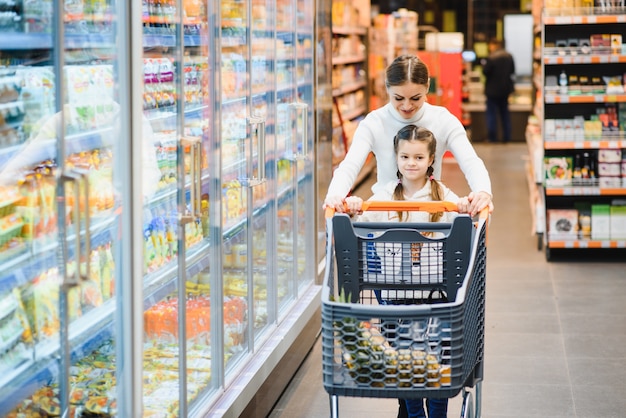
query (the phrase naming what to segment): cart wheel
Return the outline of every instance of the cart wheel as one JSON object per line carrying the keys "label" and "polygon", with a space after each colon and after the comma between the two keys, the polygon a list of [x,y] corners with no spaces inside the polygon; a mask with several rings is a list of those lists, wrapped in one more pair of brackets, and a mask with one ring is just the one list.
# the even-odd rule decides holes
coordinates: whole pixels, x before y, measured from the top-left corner
{"label": "cart wheel", "polygon": [[549,246],[546,246],[545,249],[545,253],[546,261],[550,261],[551,259],[551,251]]}
{"label": "cart wheel", "polygon": [[474,418],[474,412],[473,397],[471,392],[464,389],[463,392],[463,401],[460,418]]}

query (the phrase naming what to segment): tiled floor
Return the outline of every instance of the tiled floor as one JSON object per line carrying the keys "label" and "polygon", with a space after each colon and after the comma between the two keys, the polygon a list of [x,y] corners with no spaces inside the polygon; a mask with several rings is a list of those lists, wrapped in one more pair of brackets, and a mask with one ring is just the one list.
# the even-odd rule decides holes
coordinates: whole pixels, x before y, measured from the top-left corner
{"label": "tiled floor", "polygon": [[[514,417],[519,418],[593,418],[626,417],[626,253],[610,259],[566,257],[546,262],[545,253],[537,249],[537,238],[532,231],[524,164],[527,149],[523,143],[489,145],[477,143],[476,148],[491,173],[495,199],[495,209],[489,229],[486,310],[485,375],[483,385],[482,418]],[[322,385],[320,340],[316,344],[271,414],[270,418],[315,418],[330,416],[329,398]],[[339,397],[339,413],[340,417],[396,417],[397,400]],[[444,166],[444,180],[460,195],[468,190],[455,162]],[[460,397],[450,400],[448,417],[460,416]]]}

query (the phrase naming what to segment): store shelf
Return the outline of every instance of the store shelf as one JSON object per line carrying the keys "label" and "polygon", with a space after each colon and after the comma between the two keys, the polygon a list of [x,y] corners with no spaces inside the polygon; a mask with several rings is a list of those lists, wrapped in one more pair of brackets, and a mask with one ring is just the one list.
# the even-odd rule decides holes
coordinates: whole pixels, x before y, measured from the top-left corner
{"label": "store shelf", "polygon": [[[51,139],[35,140],[28,141],[22,144],[5,148],[0,150],[0,168],[4,168],[9,161],[15,160],[15,166],[26,167],[35,165],[47,160],[56,160],[57,156],[57,141],[55,137]],[[65,147],[66,155],[107,147],[111,145],[112,137],[111,138],[112,127],[100,130],[70,135],[66,137]]]}
{"label": "store shelf", "polygon": [[[25,252],[14,258],[14,262],[4,263],[0,264],[0,294],[4,293],[29,282],[35,277],[42,272],[58,265],[57,255],[58,243],[55,237],[49,237],[49,244],[39,245],[34,243],[30,246],[25,248]],[[116,221],[116,217],[109,217],[99,221],[96,220],[92,221],[91,230],[91,247],[94,248],[113,241],[113,236],[111,230]],[[71,260],[75,251],[75,234],[68,234],[68,253]]]}
{"label": "store shelf", "polygon": [[[544,56],[543,61],[544,65],[583,64],[621,63],[626,63],[626,55],[605,54],[599,55],[582,55],[577,53],[576,55],[564,56]],[[559,52],[550,52],[555,55]]]}
{"label": "store shelf", "polygon": [[360,106],[358,107],[353,109],[349,111],[342,114],[343,120],[345,121],[354,119],[360,116],[365,114],[366,110],[367,110],[365,106]]}
{"label": "store shelf", "polygon": [[332,60],[332,64],[335,65],[351,64],[360,63],[366,61],[366,56],[363,54],[355,54],[357,55],[341,56],[333,57]]}
{"label": "store shelf", "polygon": [[[544,159],[549,168],[542,167],[542,181],[552,185],[543,187],[542,197],[545,208],[545,229],[544,240],[547,260],[551,257],[551,249],[583,249],[626,248],[624,241],[599,240],[580,240],[575,231],[591,230],[591,237],[622,236],[618,221],[614,223],[613,216],[619,216],[626,192],[621,176],[622,154],[626,149],[624,117],[626,98],[623,80],[607,82],[604,78],[622,73],[626,58],[621,52],[621,38],[612,39],[615,35],[601,34],[622,34],[626,27],[626,8],[608,6],[592,8],[583,13],[583,9],[544,9],[541,30],[541,52],[538,62],[542,76],[538,86],[537,100],[541,103]],[[554,85],[564,76],[567,83],[558,86]],[[573,229],[563,229],[563,224],[572,225]],[[619,39],[619,51],[612,46]],[[598,184],[616,186],[599,188]]]}
{"label": "store shelf", "polygon": [[[53,39],[51,34],[41,33],[22,33],[16,32],[14,33],[3,33],[0,39],[0,50],[16,51],[23,50],[34,50],[38,49],[45,50],[53,48]],[[112,48],[116,46],[115,37],[111,34],[90,33],[84,34],[75,34],[67,33],[65,45],[68,49]]]}
{"label": "store shelf", "polygon": [[339,96],[359,90],[364,88],[367,86],[367,82],[363,80],[364,81],[357,81],[352,83],[348,83],[336,89],[333,89],[333,96]]}
{"label": "store shelf", "polygon": [[549,248],[555,248],[572,249],[576,248],[585,249],[589,248],[608,249],[626,248],[626,240],[571,240],[561,241],[555,240],[549,242]]}
{"label": "store shelf", "polygon": [[595,187],[574,186],[570,187],[546,187],[545,192],[547,196],[626,196],[626,188],[605,188]]}
{"label": "store shelf", "polygon": [[[143,39],[143,44],[144,48],[163,47],[177,47],[177,36],[174,34],[144,34]],[[201,46],[207,44],[200,35],[184,35],[184,46],[186,47]],[[235,45],[241,45],[242,41],[245,46],[245,40],[243,40],[239,37],[234,37],[230,36],[225,39],[225,43],[231,42]]]}
{"label": "store shelf", "polygon": [[[178,264],[176,258],[172,262],[155,272],[147,274],[144,278],[146,293],[144,296],[144,311],[167,297],[173,293],[178,289]],[[210,245],[206,241],[200,244],[187,249],[187,277],[192,277],[209,267],[210,263],[209,252]]]}
{"label": "store shelf", "polygon": [[333,25],[332,30],[333,33],[339,35],[366,35],[367,33],[367,28],[363,27],[341,26]]}
{"label": "store shelf", "polygon": [[[568,25],[591,24],[601,24],[626,23],[626,15],[620,14],[607,14],[585,15],[573,15],[574,11],[568,10],[564,8],[558,9],[546,9],[544,12],[551,15],[548,16],[544,15],[543,21],[545,25]],[[563,14],[569,12],[570,15],[558,15],[554,16],[551,14]],[[626,9],[622,8],[620,13],[626,13]],[[596,11],[600,12],[602,11],[596,8]]]}
{"label": "store shelf", "polygon": [[574,141],[544,141],[544,149],[617,149],[626,148],[626,139],[620,139],[610,140],[605,139],[605,140]]}
{"label": "store shelf", "polygon": [[568,103],[574,104],[593,103],[609,103],[626,102],[626,94],[595,94],[577,95],[557,94],[545,92],[545,103],[549,104]]}

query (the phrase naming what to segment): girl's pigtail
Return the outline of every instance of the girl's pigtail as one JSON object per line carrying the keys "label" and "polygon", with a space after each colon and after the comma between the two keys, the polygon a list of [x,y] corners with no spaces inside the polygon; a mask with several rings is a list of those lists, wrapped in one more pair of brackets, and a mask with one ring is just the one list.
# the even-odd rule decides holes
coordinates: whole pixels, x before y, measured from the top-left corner
{"label": "girl's pigtail", "polygon": [[[431,165],[427,171],[427,175],[431,184],[431,201],[442,201],[444,197],[443,189],[441,185],[438,181],[434,179],[433,174],[434,169]],[[443,212],[430,213],[430,221],[435,222],[439,221],[443,216]]]}
{"label": "girl's pigtail", "polygon": [[[404,194],[402,182],[402,177],[401,172],[397,171],[398,182],[394,190],[394,194],[393,196],[394,200],[405,200],[404,198]],[[403,221],[404,212],[400,211],[397,211],[399,221]]]}

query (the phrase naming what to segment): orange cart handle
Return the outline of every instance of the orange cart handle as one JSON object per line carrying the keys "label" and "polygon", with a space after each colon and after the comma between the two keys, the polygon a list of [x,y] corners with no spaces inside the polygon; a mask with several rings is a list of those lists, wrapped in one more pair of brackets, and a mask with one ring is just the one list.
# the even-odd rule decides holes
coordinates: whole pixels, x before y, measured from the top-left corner
{"label": "orange cart handle", "polygon": [[399,211],[397,210],[405,211],[422,211],[431,213],[442,212],[454,212],[458,211],[456,203],[444,201],[364,201],[362,205],[362,211]]}
{"label": "orange cart handle", "polygon": [[[362,206],[362,211],[399,211],[422,211],[431,213],[442,212],[458,212],[458,208],[456,203],[445,201],[363,201]],[[325,210],[325,218],[332,218],[335,212],[334,208],[328,206]],[[479,218],[484,219],[488,219],[489,215],[489,208],[487,207],[479,212]]]}

